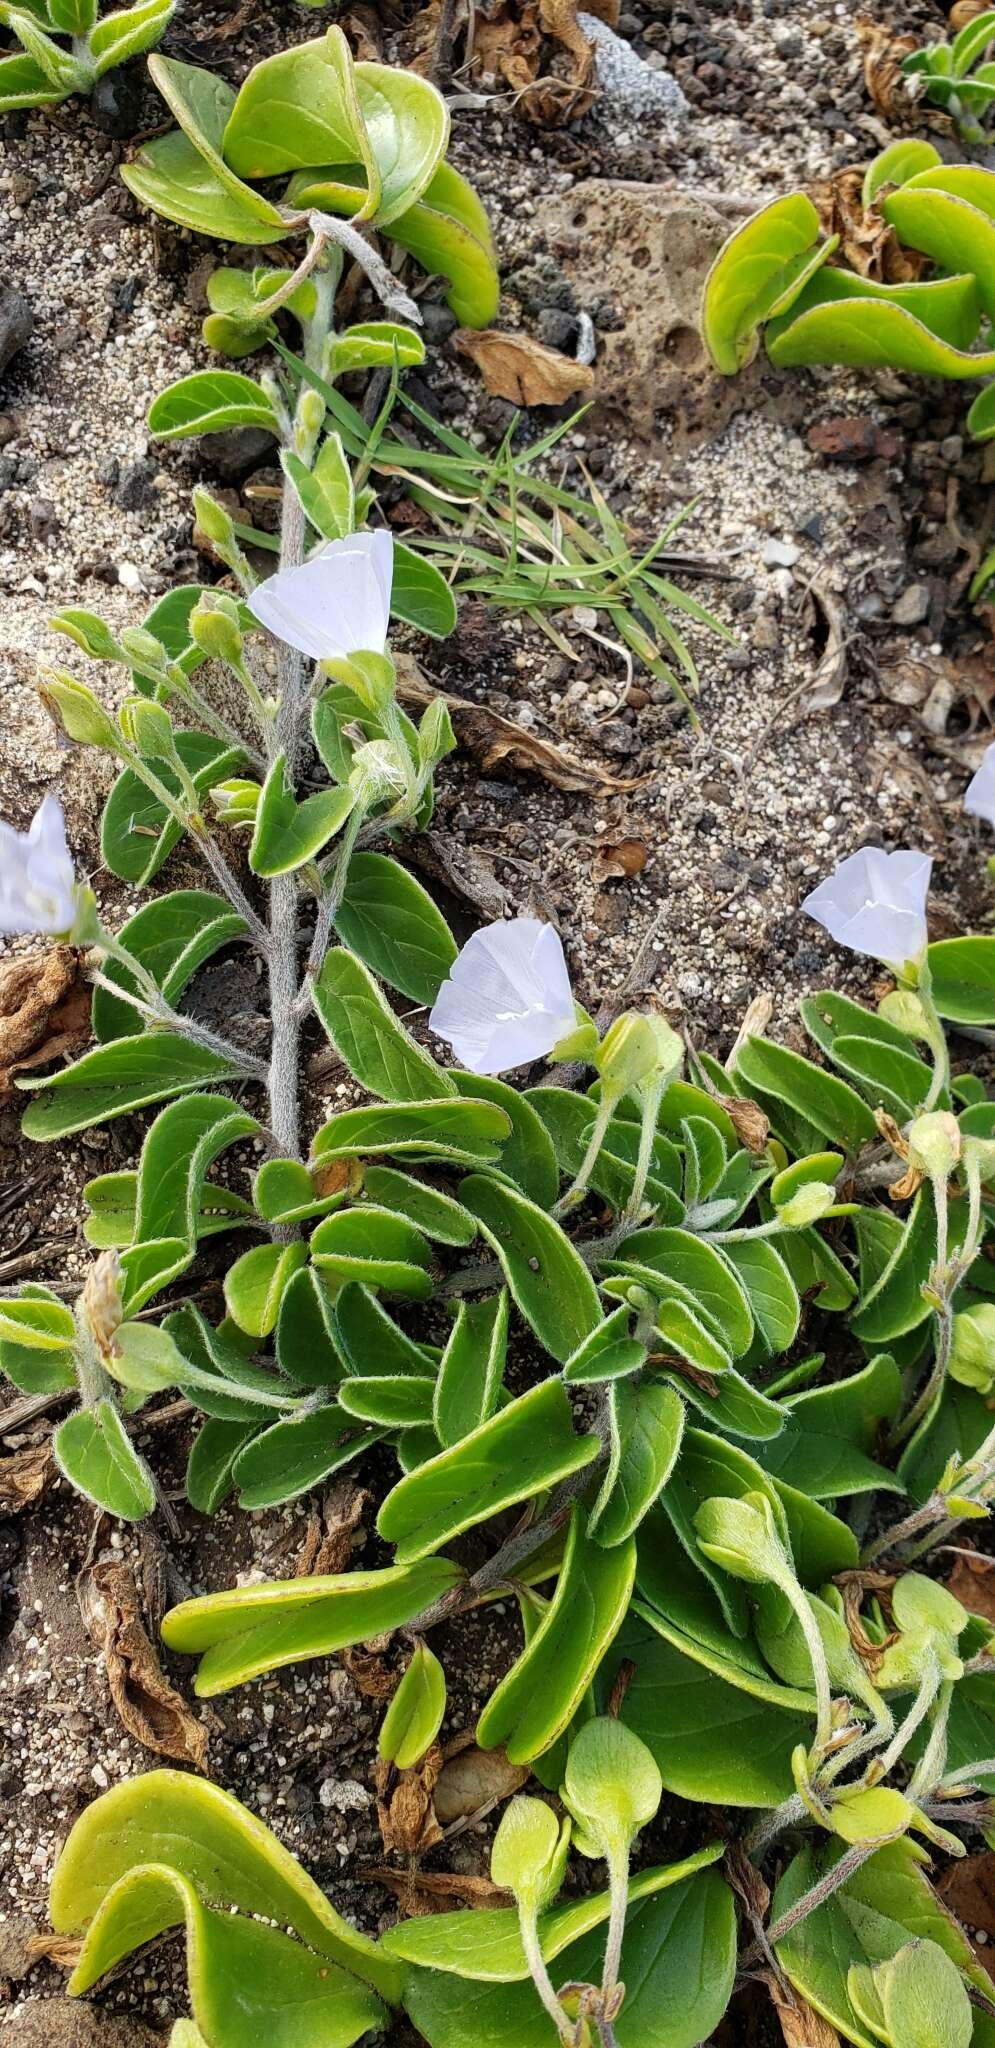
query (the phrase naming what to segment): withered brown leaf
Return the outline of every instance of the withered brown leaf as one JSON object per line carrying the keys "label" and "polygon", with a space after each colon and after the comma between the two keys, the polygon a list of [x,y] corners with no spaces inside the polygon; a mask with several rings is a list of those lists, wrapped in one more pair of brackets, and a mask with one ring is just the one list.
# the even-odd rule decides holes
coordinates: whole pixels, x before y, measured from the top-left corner
{"label": "withered brown leaf", "polygon": [[877,281],[900,283],[916,281],[930,259],[901,245],[894,229],[873,205],[865,210],[862,200],[863,173],[861,169],[845,167],[809,186],[809,194],[816,207],[824,233],[841,237],[839,254],[859,274]]}
{"label": "withered brown leaf", "polygon": [[460,353],[477,363],[488,393],[521,406],[557,406],[576,394],[590,392],[594,383],[594,369],[524,334],[494,329],[476,330],[459,328],[451,339]]}
{"label": "withered brown leaf", "polygon": [[207,1731],[195,1717],[184,1699],[165,1677],[142,1621],[136,1583],[129,1564],[104,1558],[93,1565],[80,1583],[80,1602],[86,1626],[102,1649],[111,1697],[124,1727],[138,1742],[155,1753],[205,1770],[208,1742]]}
{"label": "withered brown leaf", "polygon": [[862,49],[865,85],[876,109],[887,122],[908,125],[911,108],[922,91],[922,83],[914,76],[906,76],[902,70],[902,60],[919,48],[920,38],[912,33],[897,34],[893,28],[872,17],[861,15],[855,21],[857,37]]}
{"label": "withered brown leaf", "polygon": [[54,1481],[57,1474],[50,1443],[47,1441],[39,1445],[18,1449],[0,1458],[0,1512],[11,1515],[22,1511],[36,1502]]}
{"label": "withered brown leaf", "polygon": [[334,1575],[345,1570],[353,1555],[353,1538],[369,1495],[350,1480],[344,1480],[331,1489],[322,1503],[320,1514],[316,1511],[310,1515],[303,1546],[295,1567],[295,1576]]}
{"label": "withered brown leaf", "polygon": [[90,993],[80,975],[81,957],[77,949],[61,944],[41,953],[15,958],[0,966],[0,1103],[14,1099],[13,1076],[79,1050],[90,1039]]}
{"label": "withered brown leaf", "polygon": [[469,1817],[520,1789],[531,1774],[527,1767],[510,1763],[502,1748],[484,1751],[471,1742],[456,1753],[450,1751],[435,1787],[435,1807],[438,1818],[444,1826]]}
{"label": "withered brown leaf", "polygon": [[840,2038],[834,2027],[811,2008],[786,1982],[781,1983],[772,1972],[763,1972],[761,1977],[768,1990],[779,2021],[786,2048],[841,2048]]}
{"label": "withered brown leaf", "polygon": [[504,1907],[513,1903],[513,1895],[482,1876],[433,1871],[394,1870],[384,1866],[377,1866],[358,1873],[366,1880],[377,1882],[395,1893],[406,1917],[424,1917],[446,1911],[452,1903],[473,1908]]}
{"label": "withered brown leaf", "polygon": [[378,1759],[374,1773],[378,1820],[385,1852],[417,1857],[423,1855],[443,1837],[433,1804],[433,1795],[443,1764],[443,1752],[440,1744],[434,1744],[415,1767],[399,1773],[383,1759]]}
{"label": "withered brown leaf", "polygon": [[559,747],[495,712],[490,706],[430,688],[415,662],[401,653],[397,659],[398,695],[402,702],[424,707],[440,696],[447,706],[460,744],[488,771],[504,760],[523,772],[532,772],[560,790],[594,794],[635,789],[651,778],[618,778],[565,754]]}
{"label": "withered brown leaf", "polygon": [[606,840],[598,843],[595,847],[590,871],[592,880],[598,884],[610,879],[630,879],[641,873],[646,866],[649,850],[645,840],[636,836],[628,836],[615,841]]}

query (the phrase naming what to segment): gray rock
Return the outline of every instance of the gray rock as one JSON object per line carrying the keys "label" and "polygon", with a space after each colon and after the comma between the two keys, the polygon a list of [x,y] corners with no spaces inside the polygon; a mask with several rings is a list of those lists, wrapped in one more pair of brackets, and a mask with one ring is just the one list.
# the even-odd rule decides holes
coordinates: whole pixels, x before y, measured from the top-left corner
{"label": "gray rock", "polygon": [[155,499],[154,480],[157,473],[157,465],[146,457],[127,466],[121,475],[115,495],[118,506],[125,511],[138,511],[147,507]]}
{"label": "gray rock", "polygon": [[425,341],[430,344],[437,343],[446,339],[456,328],[458,324],[457,319],[448,306],[439,301],[423,301],[420,308],[422,315],[422,331]]}
{"label": "gray rock", "polygon": [[54,503],[45,497],[32,500],[29,509],[29,520],[33,535],[41,541],[46,541],[54,537],[60,529],[60,519]]}
{"label": "gray rock", "polygon": [[262,428],[242,427],[206,434],[201,437],[200,445],[205,462],[212,473],[227,483],[239,483],[255,469],[272,457],[275,446],[275,437]]}
{"label": "gray rock", "polygon": [[143,86],[142,72],[138,66],[125,66],[110,71],[97,81],[91,100],[91,109],[95,124],[112,137],[123,138],[132,136],[139,127]]}
{"label": "gray rock", "polygon": [[0,285],[0,375],[9,363],[28,341],[33,331],[34,319],[32,307],[23,293],[8,285]]}
{"label": "gray rock", "polygon": [[598,17],[579,12],[577,20],[584,33],[595,46],[597,79],[601,90],[603,106],[621,116],[658,120],[682,121],[688,111],[687,102],[678,82],[667,70],[654,68],[641,59],[627,42]]}
{"label": "gray rock", "polygon": [[576,319],[568,313],[554,308],[545,308],[537,317],[537,332],[539,340],[549,347],[565,352],[572,349],[576,340],[577,324]]}
{"label": "gray rock", "polygon": [[898,625],[910,627],[922,623],[928,615],[930,603],[930,587],[924,583],[916,583],[906,588],[894,603],[891,614],[893,622]]}

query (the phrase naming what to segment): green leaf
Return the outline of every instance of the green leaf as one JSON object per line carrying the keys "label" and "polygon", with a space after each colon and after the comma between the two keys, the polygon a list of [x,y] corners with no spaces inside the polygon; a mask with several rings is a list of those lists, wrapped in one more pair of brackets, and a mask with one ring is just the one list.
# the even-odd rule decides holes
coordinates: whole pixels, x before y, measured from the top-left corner
{"label": "green leaf", "polygon": [[388,1375],[369,1375],[348,1378],[338,1389],[339,1403],[345,1414],[386,1429],[431,1429],[435,1386],[434,1378],[420,1378],[410,1374]]}
{"label": "green leaf", "polygon": [[[905,1837],[876,1851],[818,1910],[808,1915],[777,1945],[776,1954],[790,1981],[807,2001],[860,2048],[880,2048],[858,2020],[848,1995],[847,1976],[852,1965],[876,1964],[897,1954],[912,1937],[936,1942],[962,1972],[969,1972],[974,1959],[965,1934],[935,1897],[922,1871],[923,1853]],[[770,1912],[775,1921],[838,1862],[844,1845],[834,1843],[820,1852],[808,1846],[792,1861],[776,1889]]]}
{"label": "green leaf", "polygon": [[173,131],[144,144],[135,159],[121,165],[121,175],[130,191],[154,212],[175,223],[223,241],[241,244],[270,245],[287,230],[267,201],[240,182],[219,176],[205,157],[183,132]]}
{"label": "green leaf", "polygon": [[365,1373],[371,1356],[376,1358],[381,1371],[389,1373],[405,1372],[424,1377],[435,1368],[442,1354],[434,1347],[417,1344],[401,1330],[378,1299],[363,1285],[349,1282],[336,1297],[334,1316],[336,1337],[348,1370],[357,1375]]}
{"label": "green leaf", "polygon": [[497,1294],[481,1301],[460,1301],[454,1325],[440,1364],[435,1387],[433,1422],[440,1443],[445,1447],[456,1445],[489,1420],[496,1408],[504,1375],[508,1332],[508,1294],[504,1288]]}
{"label": "green leaf", "polygon": [[395,538],[394,547],[394,573],[391,594],[391,612],[394,617],[437,639],[444,639],[454,631],[457,620],[456,600],[450,585],[435,564]]}
{"label": "green leaf", "polygon": [[20,108],[59,104],[69,96],[70,86],[62,89],[51,82],[35,59],[26,53],[0,56],[0,114]]}
{"label": "green leaf", "polygon": [[306,1267],[292,1277],[281,1299],[275,1334],[276,1357],[281,1369],[291,1377],[309,1386],[332,1387],[342,1376],[345,1369],[336,1338],[335,1317],[330,1297],[315,1269]]}
{"label": "green leaf", "polygon": [[275,2048],[349,2048],[386,2018],[385,2008],[366,1982],[281,1931],[258,1920],[205,1907],[193,1885],[173,1867],[151,1864],[134,1866],[105,1897],[89,1929],[71,1984],[80,1993],[137,1947],[176,1926],[185,1926],[189,1987],[195,2018],[216,2048],[248,2048],[263,2035]]}
{"label": "green leaf", "polygon": [[254,873],[268,878],[289,873],[311,861],[341,828],[355,804],[355,793],[344,786],[320,790],[298,802],[287,774],[285,753],[279,754],[271,765],[259,798],[248,863]]}
{"label": "green leaf", "polygon": [[[628,1987],[626,2001],[613,2026],[620,2048],[694,2048],[712,2035],[728,2003],[735,1972],[735,1916],[731,1892],[719,1875],[707,1870],[676,1885],[662,1897],[654,1896],[660,1873],[646,1872],[631,1880],[620,1974]],[[554,2048],[554,2030],[530,1981],[476,1983],[435,1968],[429,1955],[426,1968],[410,1971],[405,1990],[405,2006],[431,2048]],[[607,1894],[601,1894],[594,1931],[558,1950],[556,1981],[598,1982],[602,1971]],[[432,1917],[471,1923],[464,1935],[483,1943],[484,1930],[477,1928],[480,1913]],[[540,1922],[545,1939],[546,1924],[588,1902],[555,1908]],[[404,1937],[420,1929],[424,1937],[430,1922],[407,1922]],[[402,1930],[392,1930],[385,1940],[391,1944]]]}
{"label": "green leaf", "polygon": [[[116,779],[104,810],[101,828],[101,853],[111,872],[123,880],[142,886],[155,876],[182,835],[182,828],[131,769],[125,769]],[[180,730],[174,734],[177,751],[199,792],[205,791],[243,765],[245,757],[240,749],[227,747],[208,734]],[[167,763],[156,763],[157,775],[166,788],[176,795],[180,786]]]}
{"label": "green leaf", "polygon": [[850,1323],[854,1333],[867,1344],[884,1345],[918,1327],[933,1313],[921,1290],[936,1255],[936,1215],[929,1187],[923,1187],[916,1196],[899,1239],[880,1277],[862,1300]]}
{"label": "green leaf", "polygon": [[[507,1986],[528,1980],[529,1968],[520,1932],[518,1914],[513,1908],[482,1908],[471,1916],[462,1911],[404,1920],[386,1932],[382,1944],[389,1954],[424,1971],[475,1983]],[[540,1949],[547,1964],[551,1964],[582,1937],[604,1926],[610,1911],[610,1895],[607,1891],[552,1905],[538,1917]],[[716,1862],[722,1850],[717,1842],[674,1864],[651,1867],[630,1879],[629,1905],[653,1899]]]}
{"label": "green leaf", "polygon": [[488,218],[474,191],[451,165],[441,162],[419,201],[391,221],[390,236],[429,272],[448,279],[447,303],[462,325],[485,328],[493,319],[499,306],[500,282]]}
{"label": "green leaf", "polygon": [[789,1350],[798,1332],[801,1310],[799,1294],[786,1263],[774,1244],[762,1238],[743,1238],[723,1246],[724,1256],[736,1271],[747,1293],[757,1329],[768,1352],[775,1356]]}
{"label": "green leaf", "polygon": [[845,1082],[817,1067],[801,1055],[765,1039],[750,1034],[736,1050],[736,1075],[750,1087],[771,1095],[799,1113],[826,1138],[842,1143],[847,1150],[856,1151],[862,1143],[877,1136],[872,1112]]}
{"label": "green leaf", "polygon": [[[83,1225],[86,1241],[98,1250],[130,1247],[135,1237],[138,1175],[133,1169],[99,1176],[87,1183],[82,1193],[92,1212]],[[251,1228],[255,1220],[251,1204],[221,1183],[204,1182],[195,1221],[196,1239],[232,1229],[238,1223]]]}
{"label": "green leaf", "polygon": [[792,303],[814,270],[832,253],[833,242],[819,245],[820,223],[815,207],[803,193],[797,193],[772,202],[729,237],[716,257],[706,280],[702,312],[703,339],[715,365],[723,374],[734,375],[751,360],[757,349],[756,330],[761,323]]}
{"label": "green leaf", "polygon": [[92,1408],[80,1409],[60,1423],[52,1436],[52,1450],[60,1470],[74,1487],[106,1512],[134,1522],[153,1512],[156,1504],[155,1485],[144,1461],[132,1445],[118,1411],[109,1399],[100,1399]]}
{"label": "green leaf", "polygon": [[381,1287],[412,1299],[427,1299],[433,1289],[428,1269],[432,1260],[431,1246],[419,1231],[392,1211],[377,1209],[371,1204],[338,1212],[324,1219],[313,1232],[310,1247],[311,1258],[325,1284],[335,1289],[352,1280],[371,1287]]}
{"label": "green leaf", "polygon": [[973,274],[908,285],[878,285],[853,273],[822,269],[788,313],[770,324],[765,338],[769,359],[780,367],[828,363],[870,367],[887,366],[957,379],[976,377],[995,371],[995,354],[970,352],[980,319],[979,288]]}
{"label": "green leaf", "polygon": [[480,1222],[483,1233],[499,1258],[514,1302],[547,1351],[562,1364],[603,1319],[596,1286],[589,1271],[557,1222],[518,1192],[482,1175],[469,1175],[461,1185],[461,1199]]}
{"label": "green leaf", "polygon": [[601,1263],[607,1272],[635,1272],[661,1300],[684,1300],[698,1313],[735,1357],[747,1352],[755,1330],[748,1296],[739,1278],[717,1248],[686,1231],[672,1227],[649,1227],[627,1235],[621,1248],[625,1258],[607,1259]]}
{"label": "green leaf", "polygon": [[337,1404],[282,1419],[257,1435],[235,1459],[232,1475],[239,1490],[239,1505],[246,1510],[269,1508],[293,1499],[317,1487],[376,1443],[383,1432],[375,1429],[357,1429]]}
{"label": "green leaf", "polygon": [[411,71],[365,61],[355,65],[356,90],[362,118],[368,132],[381,178],[381,191],[374,217],[377,224],[385,227],[410,208],[424,193],[445,156],[450,130],[449,114],[440,92],[424,78]]}
{"label": "green leaf", "polygon": [[927,949],[927,958],[931,974],[933,998],[941,1015],[952,1022],[983,1026],[995,1023],[995,938],[974,935],[969,937],[938,941]]}
{"label": "green leaf", "polygon": [[470,1244],[478,1234],[475,1219],[457,1201],[414,1178],[390,1168],[374,1166],[366,1169],[364,1175],[364,1189],[375,1203],[403,1217],[435,1242],[464,1247]]}
{"label": "green leaf", "polygon": [[542,1121],[531,1101],[508,1083],[495,1076],[481,1076],[456,1070],[450,1073],[458,1092],[464,1098],[492,1103],[506,1113],[511,1131],[503,1144],[500,1159],[501,1176],[512,1181],[519,1190],[541,1208],[551,1209],[559,1194],[560,1178],[552,1142]]}
{"label": "green leaf", "polygon": [[[995,283],[990,279],[995,248],[995,227],[989,213],[968,202],[967,193],[976,202],[979,188],[970,176],[957,192],[944,180],[947,189],[941,189],[936,171],[928,170],[878,203],[883,218],[894,226],[903,244],[932,256],[946,272],[973,275],[988,318],[995,316]],[[981,359],[984,370],[995,366],[995,359],[988,363]]]}
{"label": "green leaf", "polygon": [[[591,1097],[552,1087],[540,1086],[525,1092],[524,1100],[537,1112],[549,1134],[560,1169],[573,1177],[582,1165],[597,1108]],[[591,1175],[591,1186],[617,1209],[624,1208],[634,1182],[641,1126],[618,1115],[612,1119]],[[645,1195],[661,1215],[661,1221],[680,1220],[684,1205],[677,1199],[682,1185],[682,1157],[669,1139],[659,1131],[654,1138],[652,1162]]]}
{"label": "green leaf", "polygon": [[96,0],[49,0],[47,11],[50,23],[59,32],[72,36],[85,36],[93,26],[97,16]]}
{"label": "green leaf", "polygon": [[462,1579],[462,1569],[447,1559],[426,1556],[420,1562],[399,1564],[383,1570],[270,1582],[189,1600],[168,1612],[162,1624],[162,1638],[170,1650],[202,1656],[195,1687],[198,1697],[209,1697],[294,1662],[319,1657],[406,1625]]}
{"label": "green leaf", "polygon": [[296,1239],[288,1244],[270,1243],[256,1246],[241,1255],[228,1270],[224,1279],[224,1292],[227,1311],[239,1329],[256,1338],[266,1337],[274,1330],[282,1298],[294,1275],[307,1263],[307,1247]]}
{"label": "green leaf", "polygon": [[370,973],[345,947],[330,950],[314,986],[314,1006],[329,1038],[356,1079],[371,1093],[390,1101],[413,1102],[454,1095],[455,1089],[450,1077],[411,1038],[395,1016]]}
{"label": "green leaf", "polygon": [[770,1697],[756,1697],[679,1651],[651,1626],[651,1611],[638,1605],[618,1640],[617,1650],[637,1667],[623,1703],[622,1719],[651,1749],[667,1790],[688,1800],[733,1806],[774,1807],[793,1794],[791,1756],[795,1745],[812,1741],[812,1716],[775,1705]]}
{"label": "green leaf", "polygon": [[233,1797],[207,1781],[181,1771],[155,1770],[119,1784],[87,1808],[72,1829],[55,1869],[50,1900],[51,1923],[60,1934],[82,1935],[112,1887],[137,1865],[150,1862],[175,1869],[216,1904],[290,1926],[313,1951],[358,1975],[392,2001],[399,1996],[401,1975],[377,1943],[355,1930],[336,1913],[317,1884],[265,1826]]}
{"label": "green leaf", "polygon": [[167,386],[154,400],[148,415],[149,430],[157,439],[172,440],[214,432],[224,428],[256,427],[278,434],[279,425],[271,403],[262,387],[241,373],[217,370],[194,373]]}
{"label": "green leaf", "polygon": [[254,1204],[258,1214],[269,1222],[284,1223],[303,1221],[329,1213],[343,1204],[348,1197],[348,1187],[334,1190],[327,1196],[318,1195],[311,1172],[300,1161],[284,1158],[270,1158],[256,1173],[253,1185]]}
{"label": "green leaf", "polygon": [[233,1465],[239,1453],[256,1433],[259,1424],[209,1418],[202,1425],[192,1445],[186,1467],[185,1482],[187,1497],[191,1505],[202,1513],[213,1514],[234,1489]]}
{"label": "green leaf", "polygon": [[76,1329],[73,1313],[45,1287],[27,1281],[19,1297],[0,1299],[0,1370],[22,1393],[41,1394],[71,1389],[76,1383],[75,1347]]}
{"label": "green leaf", "polygon": [[26,1110],[22,1126],[25,1135],[41,1143],[60,1138],[171,1096],[237,1077],[237,1071],[228,1061],[181,1036],[166,1032],[156,1032],[98,1047],[58,1073],[41,1081],[18,1077],[16,1085],[40,1091]]}
{"label": "green leaf", "polygon": [[610,1457],[608,1471],[590,1518],[590,1531],[597,1543],[607,1548],[624,1543],[633,1535],[669,1477],[679,1454],[686,1414],[684,1403],[672,1386],[659,1385],[642,1376],[638,1380],[620,1379],[612,1382],[609,1392]]}
{"label": "green leaf", "polygon": [[577,1348],[566,1363],[563,1376],[566,1383],[577,1384],[605,1381],[637,1371],[646,1363],[647,1346],[628,1335],[633,1313],[624,1303],[609,1314],[605,1319]]}
{"label": "green leaf", "polygon": [[419,366],[425,360],[425,343],[416,330],[393,321],[379,320],[351,325],[336,336],[333,344],[330,374],[334,379],[356,370],[380,367],[392,368],[395,360],[400,368]]}
{"label": "green leaf", "polygon": [[335,917],[335,928],[345,945],[382,980],[419,1003],[432,1004],[456,957],[457,947],[447,924],[425,889],[397,862],[379,853],[361,852],[352,856],[344,898]]}
{"label": "green leaf", "polygon": [[423,1640],[416,1641],[411,1659],[389,1704],[381,1726],[378,1742],[379,1755],[401,1771],[416,1765],[436,1739],[445,1713],[446,1703],[446,1682],[442,1666]]}
{"label": "green leaf", "polygon": [[879,191],[886,185],[900,186],[921,171],[940,164],[942,160],[932,143],[915,138],[902,138],[883,149],[869,166],[863,182],[861,203],[865,209],[870,206]]}
{"label": "green leaf", "polygon": [[878,1490],[901,1493],[904,1489],[898,1479],[874,1460],[873,1454],[883,1427],[895,1419],[900,1403],[901,1379],[894,1361],[882,1352],[861,1371],[841,1381],[786,1397],[781,1404],[787,1426],[776,1441],[757,1448],[756,1456],[767,1471],[818,1501]]}
{"label": "green leaf", "polygon": [[568,1399],[560,1381],[552,1378],[525,1393],[462,1440],[401,1480],[385,1498],[376,1523],[383,1540],[394,1543],[400,1564],[421,1558],[460,1532],[584,1468],[598,1455],[601,1440],[595,1435],[575,1436]]}
{"label": "green leaf", "polygon": [[[184,988],[203,963],[223,946],[246,934],[245,921],[220,897],[204,890],[181,890],[153,900],[128,920],[117,935],[121,943],[148,970],[169,1003],[175,1007]],[[143,1022],[132,1005],[99,986],[93,991],[92,1022],[95,1037],[102,1043],[142,1032]],[[133,975],[118,961],[107,960],[101,965],[104,978],[119,987],[137,988]]]}
{"label": "green leaf", "polygon": [[[196,1094],[183,1097],[158,1114],[146,1135],[141,1152],[137,1179],[135,1235],[138,1242],[175,1237],[187,1239],[192,1250],[206,1173],[213,1160],[230,1145],[259,1131],[258,1120],[226,1097]],[[129,1313],[134,1313],[138,1304],[128,1300]]]}
{"label": "green leaf", "polygon": [[448,1097],[427,1102],[406,1101],[339,1112],[318,1130],[313,1141],[314,1162],[369,1156],[409,1157],[418,1161],[436,1160],[469,1166],[490,1164],[498,1159],[508,1129],[505,1113],[489,1101],[461,1102]]}
{"label": "green leaf", "polygon": [[553,1597],[543,1619],[510,1672],[499,1683],[479,1717],[476,1733],[478,1745],[486,1750],[502,1744],[511,1763],[526,1763],[543,1754],[567,1728],[626,1614],[634,1583],[636,1558],[634,1542],[620,1539],[610,1550],[591,1540],[587,1533],[585,1510],[576,1502],[571,1510],[564,1560]]}
{"label": "green leaf", "polygon": [[[348,163],[363,168],[370,195],[360,217],[368,218],[374,215],[379,195],[379,178],[367,133],[359,111],[351,55],[342,30],[333,27],[326,35],[265,59],[252,67],[232,105],[223,139],[224,161],[244,179],[266,178],[313,165]],[[289,206],[298,204],[288,191]]]}
{"label": "green leaf", "polygon": [[339,539],[355,530],[355,497],[351,474],[339,434],[331,432],[323,441],[311,469],[292,451],[284,450],[281,455],[282,466],[292,482],[306,514],[317,531],[326,539]]}
{"label": "green leaf", "polygon": [[89,36],[90,55],[95,62],[95,74],[98,79],[108,71],[122,65],[155,45],[159,41],[175,10],[176,0],[138,0],[138,4],[106,15],[94,25]]}

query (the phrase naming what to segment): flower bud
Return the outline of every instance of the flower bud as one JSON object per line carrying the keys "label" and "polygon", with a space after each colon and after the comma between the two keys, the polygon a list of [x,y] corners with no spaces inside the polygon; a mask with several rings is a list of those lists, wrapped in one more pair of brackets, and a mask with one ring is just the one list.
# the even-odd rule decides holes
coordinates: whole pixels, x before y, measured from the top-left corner
{"label": "flower bud", "polygon": [[52,630],[69,637],[91,658],[118,662],[121,658],[122,649],[110,629],[100,616],[82,608],[70,607],[59,611],[49,621]]}
{"label": "flower bud", "polygon": [[404,793],[407,786],[407,780],[396,749],[390,741],[380,740],[366,743],[355,750],[349,780],[350,787],[356,792],[357,800],[367,808]]}
{"label": "flower bud", "polygon": [[119,735],[112,719],[89,688],[64,671],[45,670],[39,688],[42,699],[54,720],[74,741],[106,748],[115,753],[119,752]]}
{"label": "flower bud", "polygon": [[981,1301],[953,1315],[952,1340],[948,1369],[952,1378],[960,1384],[974,1388],[987,1396],[995,1386],[995,1303]]}
{"label": "flower bud", "polygon": [[393,663],[389,655],[366,650],[353,652],[348,658],[329,658],[322,665],[334,679],[347,685],[360,700],[367,711],[378,717],[393,703],[395,692],[395,672]]}
{"label": "flower bud", "polygon": [[141,627],[128,627],[122,631],[120,645],[128,664],[134,669],[157,678],[167,664],[165,649],[155,635]]}
{"label": "flower bud", "polygon": [[309,388],[301,393],[297,406],[296,425],[296,436],[305,448],[312,446],[321,430],[326,410],[325,402],[314,388]]}
{"label": "flower bud", "polygon": [[208,658],[219,659],[235,670],[241,669],[243,661],[243,641],[234,606],[231,611],[217,603],[212,594],[205,593],[190,613],[189,630],[194,643]]}
{"label": "flower bud", "polygon": [[106,1356],[110,1351],[117,1331],[123,1319],[120,1259],[117,1250],[109,1250],[102,1253],[90,1269],[79,1303],[79,1312],[101,1354]]}
{"label": "flower bud", "polygon": [[734,1577],[756,1585],[783,1580],[788,1563],[769,1500],[760,1492],[752,1491],[739,1498],[717,1496],[704,1501],[694,1518],[699,1547],[710,1560]]}
{"label": "flower bud", "polygon": [[586,1721],[570,1746],[561,1796],[575,1822],[574,1842],[580,1853],[598,1858],[626,1853],[637,1834],[655,1815],[663,1792],[662,1779],[656,1761],[645,1743],[621,1722],[604,1715]]}
{"label": "flower bud", "polygon": [[201,486],[195,486],[192,497],[196,526],[204,536],[219,552],[223,549],[237,550],[237,539],[232,518],[222,505]]}
{"label": "flower bud", "polygon": [[908,1164],[934,1180],[947,1180],[959,1160],[961,1151],[961,1136],[956,1117],[945,1111],[934,1111],[916,1118],[908,1128]]}
{"label": "flower bud", "polygon": [[455,749],[456,741],[447,705],[439,696],[428,706],[421,720],[418,735],[419,760],[423,771],[430,772],[438,762]]}
{"label": "flower bud", "polygon": [[242,826],[254,827],[261,789],[258,783],[249,779],[233,778],[212,788],[210,792],[211,801],[218,815],[227,826],[233,829]]}
{"label": "flower bud", "polygon": [[534,1915],[543,1912],[556,1897],[562,1884],[571,1834],[569,1818],[560,1825],[550,1807],[538,1798],[520,1795],[513,1798],[505,1810],[494,1838],[491,1855],[491,1877],[493,1883],[511,1892],[527,1911]]}
{"label": "flower bud", "polygon": [[832,1185],[818,1181],[803,1183],[776,1211],[778,1220],[790,1229],[802,1229],[815,1223],[832,1211],[837,1204],[836,1190]]}
{"label": "flower bud", "polygon": [[119,712],[119,723],[125,739],[146,760],[172,760],[175,750],[175,743],[171,719],[164,706],[152,700],[136,697],[125,701]]}

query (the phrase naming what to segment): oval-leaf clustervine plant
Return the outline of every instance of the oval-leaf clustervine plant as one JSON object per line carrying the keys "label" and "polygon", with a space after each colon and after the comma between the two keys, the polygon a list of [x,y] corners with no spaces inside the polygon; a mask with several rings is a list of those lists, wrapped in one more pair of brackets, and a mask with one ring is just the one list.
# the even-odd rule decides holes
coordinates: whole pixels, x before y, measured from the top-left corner
{"label": "oval-leaf clustervine plant", "polygon": [[175,10],[176,0],[139,0],[132,6],[100,15],[97,0],[0,0],[0,24],[10,29],[22,47],[20,52],[0,55],[0,114],[19,108],[58,104],[74,94],[90,93],[103,75],[158,44]]}

